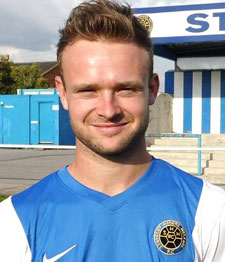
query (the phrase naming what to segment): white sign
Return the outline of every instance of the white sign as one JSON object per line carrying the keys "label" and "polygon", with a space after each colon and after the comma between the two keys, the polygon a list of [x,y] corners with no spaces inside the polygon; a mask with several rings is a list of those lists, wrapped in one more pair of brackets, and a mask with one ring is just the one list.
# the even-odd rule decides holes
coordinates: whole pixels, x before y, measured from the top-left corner
{"label": "white sign", "polygon": [[151,34],[152,38],[179,37],[191,36],[224,35],[225,37],[225,3],[213,4],[196,5],[196,11],[195,9],[195,5],[190,6],[183,6],[147,8],[138,8],[134,10],[137,16],[142,14],[147,15],[150,17],[153,23],[153,29]]}
{"label": "white sign", "polygon": [[59,105],[55,104],[57,105],[52,105],[52,110],[55,111],[59,111]]}
{"label": "white sign", "polygon": [[5,105],[4,107],[7,109],[13,109],[14,107],[14,105]]}

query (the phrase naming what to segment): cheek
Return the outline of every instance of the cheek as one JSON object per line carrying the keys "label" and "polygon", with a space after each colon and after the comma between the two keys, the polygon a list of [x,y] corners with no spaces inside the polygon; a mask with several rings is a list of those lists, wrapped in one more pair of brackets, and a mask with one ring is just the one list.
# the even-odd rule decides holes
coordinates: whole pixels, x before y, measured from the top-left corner
{"label": "cheek", "polygon": [[71,99],[68,101],[68,105],[70,114],[70,118],[74,121],[82,121],[86,119],[90,113],[94,110],[94,106],[93,102],[92,102],[88,100],[84,101],[80,101],[79,99]]}
{"label": "cheek", "polygon": [[148,109],[148,103],[147,99],[143,99],[144,98],[140,99],[136,99],[132,100],[133,99],[127,99],[123,105],[124,110],[125,110],[134,116],[139,117],[141,117],[145,115],[147,113],[145,113]]}

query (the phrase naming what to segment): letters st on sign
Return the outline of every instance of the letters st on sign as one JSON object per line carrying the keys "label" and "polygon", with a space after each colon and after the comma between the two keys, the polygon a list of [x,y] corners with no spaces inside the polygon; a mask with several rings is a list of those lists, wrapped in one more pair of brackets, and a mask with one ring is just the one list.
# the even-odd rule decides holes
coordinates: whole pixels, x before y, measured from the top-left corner
{"label": "letters st on sign", "polygon": [[218,36],[225,35],[225,3],[215,4],[192,5],[178,6],[161,7],[149,8],[139,8],[135,9],[135,14],[145,14],[149,16],[153,22],[152,38],[170,37],[174,38],[175,37],[203,36],[218,35]]}
{"label": "letters st on sign", "polygon": [[185,29],[189,32],[195,33],[199,33],[207,31],[210,27],[210,22],[212,18],[214,18],[218,20],[214,22],[217,23],[217,31],[224,31],[225,33],[225,12],[216,12],[211,14],[212,17],[211,18],[209,14],[204,13],[200,12],[202,13],[196,13],[192,14],[187,17],[187,21],[190,26]]}

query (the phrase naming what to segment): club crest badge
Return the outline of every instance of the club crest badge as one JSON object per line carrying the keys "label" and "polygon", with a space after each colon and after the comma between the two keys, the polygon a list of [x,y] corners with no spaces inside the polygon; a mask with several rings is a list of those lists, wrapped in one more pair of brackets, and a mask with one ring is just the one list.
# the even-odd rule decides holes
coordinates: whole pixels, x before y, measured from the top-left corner
{"label": "club crest badge", "polygon": [[146,28],[149,33],[149,35],[151,34],[153,27],[153,23],[150,17],[146,15],[140,15],[137,17],[140,23]]}
{"label": "club crest badge", "polygon": [[182,252],[186,245],[186,232],[183,226],[178,222],[174,220],[168,220],[161,222],[156,228],[154,234],[154,241],[158,249],[165,254],[170,255],[175,255],[181,252]]}

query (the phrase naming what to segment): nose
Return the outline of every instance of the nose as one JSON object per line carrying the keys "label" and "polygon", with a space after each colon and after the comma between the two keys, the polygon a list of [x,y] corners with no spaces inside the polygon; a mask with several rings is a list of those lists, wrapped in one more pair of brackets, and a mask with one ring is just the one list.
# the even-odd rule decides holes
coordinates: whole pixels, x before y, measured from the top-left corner
{"label": "nose", "polygon": [[97,104],[96,111],[98,115],[103,117],[109,120],[112,119],[121,114],[122,111],[118,101],[117,100],[116,96],[112,93],[105,93],[100,96],[99,96]]}

